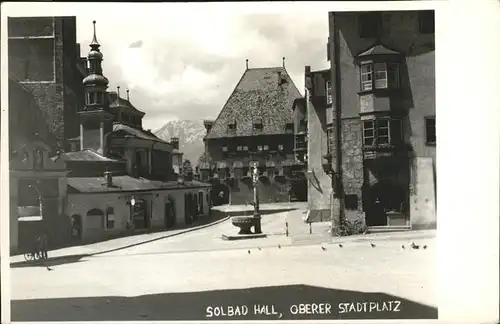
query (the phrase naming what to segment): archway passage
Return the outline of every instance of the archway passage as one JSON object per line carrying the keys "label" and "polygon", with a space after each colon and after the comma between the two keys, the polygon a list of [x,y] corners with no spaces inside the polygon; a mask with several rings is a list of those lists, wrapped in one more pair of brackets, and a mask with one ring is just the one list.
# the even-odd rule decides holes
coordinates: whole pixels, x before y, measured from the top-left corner
{"label": "archway passage", "polygon": [[212,196],[212,204],[213,206],[217,206],[227,204],[231,203],[230,202],[230,191],[229,187],[224,184],[220,183],[215,185],[214,185],[211,192]]}
{"label": "archway passage", "polygon": [[364,193],[363,198],[367,226],[387,226],[387,211],[405,212],[404,208],[406,196],[406,192],[401,185],[387,181],[381,181],[366,189]]}

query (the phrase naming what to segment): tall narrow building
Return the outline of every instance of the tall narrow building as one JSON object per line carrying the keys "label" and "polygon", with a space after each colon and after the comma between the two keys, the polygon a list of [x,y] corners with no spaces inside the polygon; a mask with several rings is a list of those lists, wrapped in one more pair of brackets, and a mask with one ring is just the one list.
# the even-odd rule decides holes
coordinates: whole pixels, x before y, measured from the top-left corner
{"label": "tall narrow building", "polygon": [[[435,56],[434,10],[421,11],[329,12],[329,38],[327,55],[332,67],[325,71],[313,71],[306,66],[307,107],[309,140],[309,172],[318,174],[316,185],[310,183],[309,190],[310,220],[322,218],[331,207],[333,217],[338,218],[344,210],[348,219],[362,219],[370,230],[429,228],[436,226],[436,201]],[[333,187],[334,196],[329,195]]]}

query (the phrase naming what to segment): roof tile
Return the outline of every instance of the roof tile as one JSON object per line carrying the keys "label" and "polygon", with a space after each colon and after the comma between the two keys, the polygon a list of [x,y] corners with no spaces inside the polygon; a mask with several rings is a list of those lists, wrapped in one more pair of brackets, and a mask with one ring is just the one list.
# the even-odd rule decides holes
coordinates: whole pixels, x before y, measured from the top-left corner
{"label": "roof tile", "polygon": [[[286,123],[293,123],[293,112],[292,108],[295,100],[302,97],[299,91],[284,68],[280,67],[268,68],[249,69],[245,71],[242,77],[219,114],[206,138],[209,139],[246,136],[261,135],[269,135],[282,134],[286,133]],[[254,128],[254,122],[258,121],[262,121],[262,128]],[[228,125],[235,121],[236,119],[236,125],[235,129],[230,129]]]}

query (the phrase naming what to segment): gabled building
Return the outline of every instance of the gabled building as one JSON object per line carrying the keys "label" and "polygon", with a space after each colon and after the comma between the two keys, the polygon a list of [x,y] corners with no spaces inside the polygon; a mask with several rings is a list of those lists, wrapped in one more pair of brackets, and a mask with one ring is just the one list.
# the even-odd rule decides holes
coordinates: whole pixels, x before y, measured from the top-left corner
{"label": "gabled building", "polygon": [[80,124],[80,136],[71,140],[73,151],[61,154],[59,158],[65,161],[70,173],[68,180],[68,212],[72,226],[72,234],[77,242],[89,242],[128,234],[154,230],[164,230],[180,224],[190,224],[201,216],[208,216],[210,205],[209,197],[210,185],[194,181],[185,181],[176,175],[173,168],[173,155],[177,156],[176,142],[170,143],[160,139],[148,130],[143,129],[142,122],[145,113],[134,107],[130,100],[128,90],[126,99],[121,97],[119,87],[116,92],[107,92],[109,80],[103,75],[102,63],[103,55],[96,37],[94,20],[94,33],[87,60],[86,75],[82,82],[85,88],[85,104],[83,109],[78,112]]}
{"label": "gabled building", "polygon": [[264,203],[271,202],[283,202],[291,199],[306,200],[306,186],[303,172],[304,164],[296,161],[294,151],[294,126],[293,109],[296,102],[302,100],[302,96],[285,69],[283,60],[283,67],[263,68],[248,68],[248,59],[246,69],[215,121],[204,121],[207,133],[204,139],[205,145],[205,153],[198,168],[201,181],[210,181],[214,182],[213,199],[220,204],[244,204],[252,200],[252,190],[251,171],[254,164],[258,169],[260,176],[260,201]]}
{"label": "gabled building", "polygon": [[332,68],[325,71],[312,71],[306,66],[305,75],[309,141],[308,177],[315,180],[310,182],[309,189],[310,220],[321,218],[328,214],[326,210],[331,208],[333,217],[338,218],[343,212],[348,219],[362,219],[370,230],[387,229],[406,229],[436,226],[436,194],[435,65],[434,11],[349,12],[329,12],[330,34],[327,55]]}

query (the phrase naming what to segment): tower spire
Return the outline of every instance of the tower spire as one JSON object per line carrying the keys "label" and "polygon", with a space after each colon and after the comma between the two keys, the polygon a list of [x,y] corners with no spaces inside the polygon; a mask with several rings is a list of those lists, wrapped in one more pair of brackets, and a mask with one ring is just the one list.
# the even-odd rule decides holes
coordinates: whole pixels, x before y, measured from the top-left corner
{"label": "tower spire", "polygon": [[96,22],[94,19],[93,24],[93,37],[91,43],[90,42],[90,47],[94,50],[98,51],[100,45],[97,40],[96,33]]}

